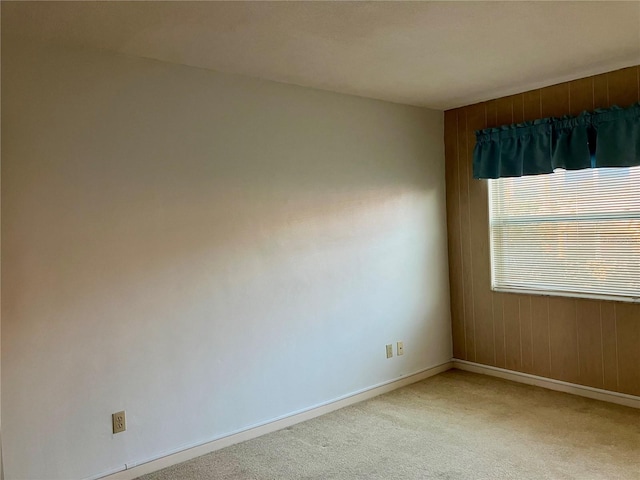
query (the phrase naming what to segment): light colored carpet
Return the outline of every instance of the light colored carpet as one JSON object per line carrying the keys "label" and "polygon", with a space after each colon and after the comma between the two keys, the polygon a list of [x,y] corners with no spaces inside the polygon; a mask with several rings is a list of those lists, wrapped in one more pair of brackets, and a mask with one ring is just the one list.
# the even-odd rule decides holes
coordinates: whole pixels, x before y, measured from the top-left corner
{"label": "light colored carpet", "polygon": [[145,480],[266,479],[521,479],[640,480],[640,410],[624,407],[456,370],[452,370],[421,382],[268,435],[226,448],[140,478]]}

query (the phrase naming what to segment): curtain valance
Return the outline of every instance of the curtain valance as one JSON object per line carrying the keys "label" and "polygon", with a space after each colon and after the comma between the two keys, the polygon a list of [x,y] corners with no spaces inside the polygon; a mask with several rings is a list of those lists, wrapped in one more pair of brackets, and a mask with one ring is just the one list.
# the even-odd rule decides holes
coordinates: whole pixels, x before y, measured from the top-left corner
{"label": "curtain valance", "polygon": [[474,178],[490,178],[513,177],[551,173],[557,168],[572,170],[602,167],[626,167],[640,165],[640,102],[627,108],[614,107],[560,118],[546,118],[534,121],[477,131],[473,159],[473,170]]}

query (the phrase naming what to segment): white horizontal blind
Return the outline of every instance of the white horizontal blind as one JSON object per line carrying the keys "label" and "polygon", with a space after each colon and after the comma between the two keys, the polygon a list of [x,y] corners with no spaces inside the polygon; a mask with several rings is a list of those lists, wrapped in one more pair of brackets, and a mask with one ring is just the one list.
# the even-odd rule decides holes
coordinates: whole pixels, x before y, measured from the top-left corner
{"label": "white horizontal blind", "polygon": [[490,218],[492,286],[495,290],[532,292],[574,296],[590,296],[632,301],[640,301],[640,167],[587,169],[578,171],[558,171],[552,174],[490,180]]}

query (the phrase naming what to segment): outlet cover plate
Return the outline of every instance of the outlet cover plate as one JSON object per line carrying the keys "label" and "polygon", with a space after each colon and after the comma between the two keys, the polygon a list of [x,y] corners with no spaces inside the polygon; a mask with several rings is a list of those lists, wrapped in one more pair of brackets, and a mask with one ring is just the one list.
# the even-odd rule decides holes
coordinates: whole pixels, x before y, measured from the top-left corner
{"label": "outlet cover plate", "polygon": [[114,434],[122,432],[126,430],[126,426],[125,411],[122,411],[112,414],[112,425]]}

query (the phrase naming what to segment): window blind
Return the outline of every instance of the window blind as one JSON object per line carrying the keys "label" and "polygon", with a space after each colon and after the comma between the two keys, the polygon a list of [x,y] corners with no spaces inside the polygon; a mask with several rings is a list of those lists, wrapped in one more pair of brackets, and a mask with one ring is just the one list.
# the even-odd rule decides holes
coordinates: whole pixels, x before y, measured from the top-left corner
{"label": "window blind", "polygon": [[552,174],[489,180],[489,195],[492,284],[493,290],[536,293],[635,301],[640,301],[640,167],[624,168],[602,168],[571,171],[560,170]]}

